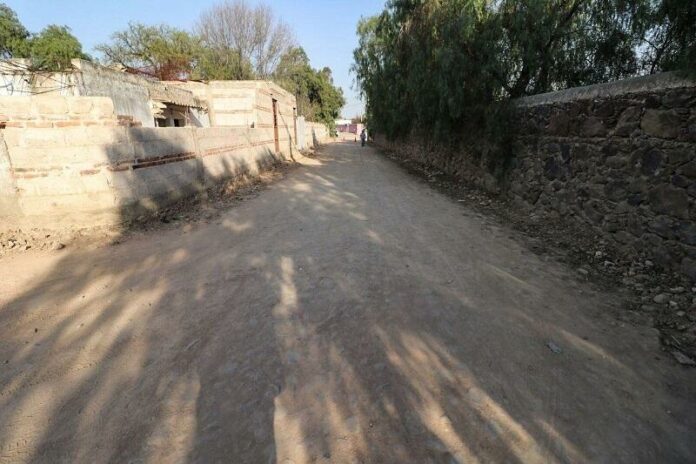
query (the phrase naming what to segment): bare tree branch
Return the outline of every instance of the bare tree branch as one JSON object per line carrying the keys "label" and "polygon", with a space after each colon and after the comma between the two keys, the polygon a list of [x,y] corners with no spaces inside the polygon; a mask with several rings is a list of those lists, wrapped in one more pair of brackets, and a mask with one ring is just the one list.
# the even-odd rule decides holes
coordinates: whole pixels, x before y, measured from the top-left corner
{"label": "bare tree branch", "polygon": [[263,4],[253,7],[244,0],[225,0],[202,13],[196,26],[196,31],[201,37],[206,46],[223,53],[229,57],[229,52],[234,52],[242,59],[251,63],[257,77],[269,77],[273,72],[282,54],[295,44],[292,32],[287,24],[276,18],[271,8]]}

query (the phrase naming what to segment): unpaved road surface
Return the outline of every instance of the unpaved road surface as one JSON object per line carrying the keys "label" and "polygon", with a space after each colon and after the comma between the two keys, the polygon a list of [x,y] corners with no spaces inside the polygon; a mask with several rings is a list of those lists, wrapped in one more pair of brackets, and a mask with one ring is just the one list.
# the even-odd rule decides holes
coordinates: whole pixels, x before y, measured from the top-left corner
{"label": "unpaved road surface", "polygon": [[619,298],[579,281],[574,271],[528,251],[512,233],[434,191],[370,149],[345,142],[325,147],[317,160],[295,170],[255,198],[227,210],[214,222],[140,233],[115,246],[20,254],[0,260],[0,462],[265,463],[345,462],[350,463],[554,463],[559,462],[696,463],[696,371],[680,367],[660,351],[655,330],[617,322]]}

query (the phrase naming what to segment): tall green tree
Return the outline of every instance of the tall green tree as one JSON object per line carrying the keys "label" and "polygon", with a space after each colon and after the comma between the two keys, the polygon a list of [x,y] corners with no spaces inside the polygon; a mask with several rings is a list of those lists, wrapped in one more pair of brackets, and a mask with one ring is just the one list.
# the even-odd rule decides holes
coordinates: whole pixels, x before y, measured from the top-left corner
{"label": "tall green tree", "polygon": [[304,50],[300,47],[294,47],[289,50],[281,57],[273,78],[276,83],[295,95],[297,102],[297,110],[299,115],[304,116],[311,120],[314,116],[314,109],[309,97],[310,89],[315,86],[316,76],[314,71],[309,64],[309,59]]}
{"label": "tall green tree", "polygon": [[27,39],[29,38],[29,33],[19,20],[15,12],[4,3],[0,3],[0,58],[11,58],[20,55],[26,54]]}
{"label": "tall green tree", "polygon": [[505,0],[494,14],[500,22],[500,34],[506,67],[510,72],[505,87],[511,98],[563,88],[619,79],[633,75],[638,71],[638,58],[636,50],[642,41],[650,20],[650,4],[648,0],[550,0],[546,2],[531,0]]}
{"label": "tall green tree", "polygon": [[683,70],[696,75],[696,2],[692,0],[662,0],[652,15],[654,27],[648,32],[646,40],[648,51],[644,64],[648,72],[655,72],[659,70]]}
{"label": "tall green tree", "polygon": [[507,100],[527,95],[619,79],[642,73],[696,66],[696,1],[685,0],[389,0],[380,16],[362,20],[358,25],[359,47],[355,50],[353,70],[367,106],[368,117],[373,128],[392,137],[404,136],[413,132],[434,133],[442,138],[458,137],[462,134],[510,134],[499,122],[506,120],[504,113]]}
{"label": "tall green tree", "polygon": [[353,70],[367,104],[368,117],[372,129],[394,136],[406,136],[413,129],[425,132],[435,132],[439,135],[457,132],[463,121],[476,122],[485,117],[484,106],[495,99],[501,92],[500,82],[506,78],[504,64],[500,59],[499,26],[486,2],[473,0],[389,2],[387,8],[379,17],[365,19],[358,25],[359,47],[354,51],[355,63]]}
{"label": "tall green tree", "polygon": [[87,55],[83,53],[81,44],[67,26],[49,25],[37,34],[32,34],[22,25],[14,11],[5,4],[0,3],[0,57],[5,59],[12,58],[30,58],[32,62],[32,68],[38,70],[59,71],[70,67],[70,60],[75,58],[90,59]]}
{"label": "tall green tree", "polygon": [[38,34],[32,37],[28,42],[29,56],[32,60],[32,66],[38,69],[42,69],[55,71],[67,69],[71,66],[70,61],[75,58],[90,59],[87,55],[83,53],[81,44],[77,38],[71,34],[70,29],[65,26],[49,25]]}
{"label": "tall green tree", "polygon": [[339,117],[340,111],[345,103],[342,90],[334,85],[331,71],[328,67],[318,70],[312,68],[305,51],[300,47],[293,47],[280,57],[279,63],[273,76],[273,80],[296,96],[298,114],[312,121],[322,122],[332,128],[335,126],[335,120]]}

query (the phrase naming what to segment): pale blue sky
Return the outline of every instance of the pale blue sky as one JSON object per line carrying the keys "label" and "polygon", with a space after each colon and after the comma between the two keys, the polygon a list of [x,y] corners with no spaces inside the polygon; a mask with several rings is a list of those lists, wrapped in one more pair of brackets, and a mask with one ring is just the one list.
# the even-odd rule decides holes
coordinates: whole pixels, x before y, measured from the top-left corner
{"label": "pale blue sky", "polygon": [[[182,28],[190,28],[203,10],[217,0],[0,0],[15,10],[29,31],[36,32],[49,24],[68,25],[80,40],[88,53],[92,53],[94,45],[108,40],[110,33],[125,27],[130,20],[150,24],[165,23]],[[355,30],[359,17],[377,14],[384,6],[384,0],[270,0],[265,2],[293,28],[298,42],[305,48],[314,68],[328,66],[332,69],[336,85],[343,88],[347,103],[343,110],[344,116],[351,117],[361,112],[363,107],[353,86],[353,77],[349,71],[352,61],[352,52],[357,44]],[[249,0],[250,4],[258,2],[254,0]]]}

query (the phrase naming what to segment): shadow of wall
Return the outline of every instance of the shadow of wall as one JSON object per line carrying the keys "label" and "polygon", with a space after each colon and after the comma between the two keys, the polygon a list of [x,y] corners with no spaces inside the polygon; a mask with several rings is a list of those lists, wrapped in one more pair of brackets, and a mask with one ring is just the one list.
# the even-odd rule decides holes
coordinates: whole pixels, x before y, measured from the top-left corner
{"label": "shadow of wall", "polygon": [[[0,338],[0,356],[10,368],[0,383],[0,457],[40,462],[128,460],[127,456],[150,461],[180,461],[194,450],[172,445],[172,441],[194,440],[198,433],[195,422],[178,422],[173,411],[195,407],[199,392],[223,386],[216,376],[244,376],[245,388],[261,381],[263,391],[244,390],[227,404],[212,403],[198,410],[210,419],[222,409],[235,416],[234,430],[223,427],[236,438],[231,453],[247,463],[273,454],[273,394],[282,384],[282,366],[270,345],[261,364],[245,359],[246,346],[257,337],[273,341],[269,313],[274,295],[268,288],[256,289],[266,299],[247,306],[240,326],[236,307],[231,313],[222,294],[213,297],[206,286],[230,279],[224,294],[241,292],[255,298],[253,292],[244,290],[247,266],[256,266],[257,255],[247,253],[237,261],[234,236],[252,226],[231,224],[220,237],[208,237],[203,244],[169,243],[163,237],[160,250],[143,250],[135,257],[116,248],[101,251],[71,250],[20,297],[0,300],[0,316],[5,328],[23,335],[26,321],[52,320],[30,344],[23,347],[8,332]],[[0,158],[7,185],[0,183],[9,194],[3,213],[14,212],[14,217],[2,213],[4,227],[75,228],[101,226],[126,230],[136,218],[154,213],[186,197],[241,176],[255,176],[292,154],[292,144],[275,154],[272,130],[231,128],[145,128],[80,126],[60,128],[8,128],[0,131],[6,156]],[[146,414],[134,429],[128,431],[130,420],[113,416],[118,411],[127,411],[140,401],[150,403],[136,415]],[[46,385],[56,394],[41,400],[43,420],[23,416]],[[216,315],[202,322],[191,308],[217,306]],[[227,320],[232,331],[223,337],[210,337],[209,331]],[[229,360],[221,365],[212,365],[202,360],[203,353]],[[185,269],[187,259],[206,261],[205,268]],[[154,362],[165,370],[146,381],[152,372],[146,366]],[[104,447],[101,440],[107,435],[124,437]],[[216,260],[218,246],[227,251],[225,261]],[[194,360],[207,374],[188,371]],[[73,297],[81,291],[81,303],[72,307]],[[152,345],[166,338],[168,347]],[[183,272],[187,278],[171,277]],[[50,363],[41,358],[50,353]],[[37,315],[35,303],[43,307]]]}
{"label": "shadow of wall", "polygon": [[291,153],[287,149],[275,154],[273,136],[266,130],[231,128],[151,128],[79,126],[60,128],[8,128],[3,130],[2,139],[6,154],[3,172],[6,186],[3,190],[6,205],[0,211],[5,228],[83,228],[119,226],[144,214],[151,214],[181,199],[211,187],[217,183],[244,175],[254,176]]}

